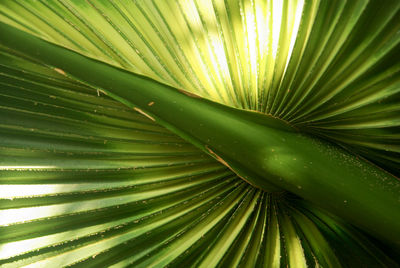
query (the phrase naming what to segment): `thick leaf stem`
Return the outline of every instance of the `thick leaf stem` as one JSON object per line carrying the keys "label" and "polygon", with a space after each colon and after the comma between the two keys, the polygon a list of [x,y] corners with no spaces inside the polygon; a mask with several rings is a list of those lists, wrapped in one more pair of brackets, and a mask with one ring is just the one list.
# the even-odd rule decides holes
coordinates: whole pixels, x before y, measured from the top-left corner
{"label": "thick leaf stem", "polygon": [[280,191],[284,189],[294,193],[346,219],[381,239],[400,245],[400,182],[397,178],[372,164],[345,151],[330,143],[304,135],[280,120],[266,115],[235,109],[200,98],[152,80],[86,57],[61,47],[54,45],[4,24],[0,24],[1,44],[50,65],[58,72],[72,77],[102,90],[112,97],[135,109],[181,136],[229,167],[251,184],[267,191]]}

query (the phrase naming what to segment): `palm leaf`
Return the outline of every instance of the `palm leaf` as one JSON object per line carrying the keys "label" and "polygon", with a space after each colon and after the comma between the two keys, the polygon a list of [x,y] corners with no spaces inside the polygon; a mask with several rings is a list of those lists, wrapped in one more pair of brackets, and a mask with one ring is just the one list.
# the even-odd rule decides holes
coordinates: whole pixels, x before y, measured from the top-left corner
{"label": "palm leaf", "polygon": [[[323,265],[328,267],[370,265],[392,267],[396,265],[372,240],[349,224],[316,206],[289,194],[267,193],[247,184],[224,166],[154,122],[104,95],[103,91],[126,104],[138,106],[161,124],[200,147],[183,128],[158,119],[161,115],[154,112],[154,103],[146,101],[140,106],[132,93],[122,96],[113,88],[114,80],[109,87],[99,78],[79,74],[80,70],[59,67],[66,63],[40,53],[37,47],[10,45],[18,39],[3,39],[1,76],[2,198],[2,263],[10,266],[39,265],[143,266],[273,266]],[[397,14],[400,6],[394,1],[383,5],[377,2],[339,2],[332,6],[325,2],[217,2],[85,2],[5,1],[0,8],[1,20],[48,41],[95,59],[229,106],[262,112],[286,120],[301,131],[330,140],[360,156],[364,156],[394,174],[399,174],[398,127],[398,65],[393,58],[398,58],[399,46]],[[398,180],[389,176],[381,191],[398,197]],[[391,233],[394,229],[385,230],[384,223],[374,234]],[[323,170],[314,169],[314,174],[324,176]],[[368,171],[381,172],[369,164]],[[2,36],[11,29],[2,27]],[[350,153],[348,160],[358,162]],[[41,65],[40,60],[54,67]],[[357,258],[348,258],[349,251]],[[372,31],[364,31],[367,24]]]}

